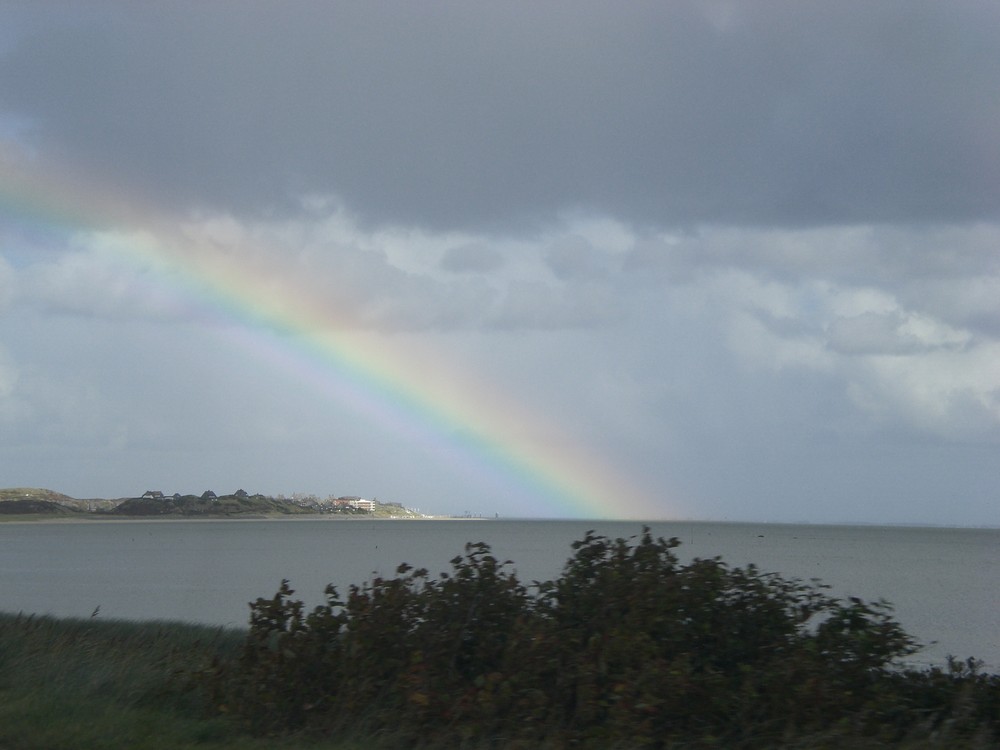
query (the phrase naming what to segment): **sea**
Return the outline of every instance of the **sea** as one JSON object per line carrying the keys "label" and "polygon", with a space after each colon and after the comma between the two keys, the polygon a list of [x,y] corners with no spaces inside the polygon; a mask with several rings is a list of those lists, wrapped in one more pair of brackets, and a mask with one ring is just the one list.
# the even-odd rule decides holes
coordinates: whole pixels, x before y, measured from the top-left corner
{"label": "sea", "polygon": [[898,622],[925,647],[907,661],[917,666],[944,665],[948,656],[980,659],[986,670],[1000,674],[1000,529],[693,522],[648,522],[553,520],[383,520],[309,518],[253,520],[138,520],[0,523],[0,611],[109,619],[182,621],[236,628],[247,627],[250,601],[273,596],[284,578],[309,607],[322,602],[324,588],[331,583],[342,593],[377,576],[393,576],[401,562],[428,569],[433,574],[450,570],[450,559],[463,553],[466,542],[486,542],[498,559],[507,561],[524,584],[557,578],[572,553],[571,544],[590,531],[612,538],[634,538],[647,524],[654,536],[677,537],[680,561],[718,556],[731,566],[756,565],[760,570],[828,584],[830,594],[890,602]]}

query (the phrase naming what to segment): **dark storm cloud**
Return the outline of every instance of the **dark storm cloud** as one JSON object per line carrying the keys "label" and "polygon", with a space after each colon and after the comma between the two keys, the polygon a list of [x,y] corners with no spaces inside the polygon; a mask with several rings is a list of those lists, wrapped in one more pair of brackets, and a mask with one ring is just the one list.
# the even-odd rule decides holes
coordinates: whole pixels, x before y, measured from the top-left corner
{"label": "dark storm cloud", "polygon": [[182,3],[90,5],[87,14],[57,15],[48,3],[15,19],[21,35],[1,61],[0,108],[31,143],[185,207],[210,205],[237,211],[284,206],[305,193],[333,193],[366,220],[448,227],[498,228],[547,220],[557,211],[582,210],[652,225],[723,223],[786,225],[997,218],[1000,192],[1000,117],[995,85],[1000,78],[1000,6],[990,2],[684,3]]}

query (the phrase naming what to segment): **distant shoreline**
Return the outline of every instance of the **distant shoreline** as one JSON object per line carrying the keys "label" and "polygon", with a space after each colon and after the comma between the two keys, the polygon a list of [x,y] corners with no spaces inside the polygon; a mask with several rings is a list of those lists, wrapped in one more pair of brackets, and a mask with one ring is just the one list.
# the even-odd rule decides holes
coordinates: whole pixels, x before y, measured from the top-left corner
{"label": "distant shoreline", "polygon": [[341,522],[376,521],[453,521],[494,520],[485,518],[441,516],[368,516],[333,514],[311,514],[275,515],[187,516],[176,515],[160,516],[114,516],[110,514],[99,514],[88,513],[77,515],[0,515],[0,524],[54,524],[99,523],[162,522],[166,523],[173,522],[284,521],[318,521]]}
{"label": "distant shoreline", "polygon": [[79,499],[44,488],[19,487],[0,489],[0,523],[48,523],[90,521],[153,520],[261,520],[287,518],[351,520],[359,518],[382,520],[421,520],[438,517],[426,515],[395,502],[381,502],[356,496],[330,497],[323,500],[315,496],[273,497],[258,493],[252,494],[240,489],[230,494],[219,495],[209,490],[200,495],[167,494],[150,489],[138,497]]}
{"label": "distant shoreline", "polygon": [[[0,525],[77,524],[87,524],[141,522],[167,522],[290,521],[316,522],[403,521],[413,522],[428,521],[555,521],[630,522],[635,519],[566,519],[429,515],[392,517],[388,516],[335,514],[331,513],[258,515],[165,515],[127,516],[84,512],[71,515],[23,514],[0,514]],[[751,527],[818,527],[897,528],[922,529],[948,529],[970,531],[999,531],[1000,526],[944,526],[928,524],[799,523],[765,521],[734,521],[678,519],[649,519],[634,522],[652,524],[669,523],[681,526],[689,524],[706,524],[737,525]]]}

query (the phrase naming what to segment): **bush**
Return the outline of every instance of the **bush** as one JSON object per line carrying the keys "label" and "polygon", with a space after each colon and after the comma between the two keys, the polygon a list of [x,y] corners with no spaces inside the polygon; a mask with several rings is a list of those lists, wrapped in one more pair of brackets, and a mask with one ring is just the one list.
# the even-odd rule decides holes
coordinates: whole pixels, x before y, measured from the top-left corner
{"label": "bush", "polygon": [[897,660],[916,651],[916,645],[892,618],[889,604],[831,598],[822,586],[746,568],[731,568],[717,558],[678,564],[675,539],[652,538],[647,528],[638,538],[614,540],[590,533],[576,543],[559,579],[534,584],[532,594],[484,543],[472,544],[436,579],[402,564],[395,577],[351,587],[345,602],[328,586],[325,603],[307,614],[285,580],[275,596],[252,603],[250,630],[240,657],[215,673],[216,699],[262,734],[304,729],[334,736],[359,735],[384,739],[395,747],[772,747],[814,736],[896,742],[920,730],[929,736],[945,727],[954,741],[983,737],[999,738],[1000,683],[967,665],[926,672],[901,670]]}

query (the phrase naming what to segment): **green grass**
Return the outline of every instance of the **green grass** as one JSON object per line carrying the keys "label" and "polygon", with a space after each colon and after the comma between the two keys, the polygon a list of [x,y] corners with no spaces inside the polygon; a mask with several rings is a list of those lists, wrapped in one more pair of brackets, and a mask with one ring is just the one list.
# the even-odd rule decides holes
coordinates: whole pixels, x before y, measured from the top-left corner
{"label": "green grass", "polygon": [[209,716],[207,697],[197,684],[196,673],[209,667],[214,656],[224,657],[238,649],[245,634],[237,631],[172,623],[142,623],[0,615],[0,748],[7,750],[46,750],[82,748],[97,750],[183,750],[190,747],[205,750],[275,748],[279,750],[352,750],[363,745],[326,744],[299,737],[252,739],[234,720]]}
{"label": "green grass", "polygon": [[66,495],[51,490],[40,488],[30,488],[20,487],[18,488],[0,488],[0,501],[6,501],[23,499],[42,500],[55,502],[72,501],[73,499]]}

